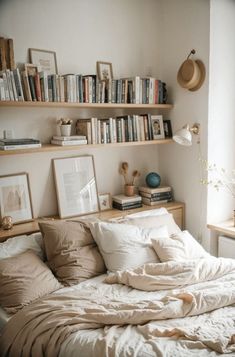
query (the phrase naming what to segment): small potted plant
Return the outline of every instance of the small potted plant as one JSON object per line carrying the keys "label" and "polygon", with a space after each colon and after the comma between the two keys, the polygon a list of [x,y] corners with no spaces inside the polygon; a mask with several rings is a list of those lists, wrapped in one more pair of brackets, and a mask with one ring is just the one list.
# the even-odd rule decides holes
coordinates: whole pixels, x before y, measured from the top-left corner
{"label": "small potted plant", "polygon": [[62,136],[69,136],[71,135],[71,131],[73,120],[69,118],[62,118],[60,119],[59,119],[58,123],[60,127],[61,135]]}
{"label": "small potted plant", "polygon": [[121,165],[119,172],[123,176],[125,185],[124,186],[124,194],[127,196],[133,196],[135,193],[135,180],[140,176],[140,172],[138,170],[134,170],[132,173],[131,179],[129,181],[128,178],[128,172],[129,166],[127,162],[123,162]]}

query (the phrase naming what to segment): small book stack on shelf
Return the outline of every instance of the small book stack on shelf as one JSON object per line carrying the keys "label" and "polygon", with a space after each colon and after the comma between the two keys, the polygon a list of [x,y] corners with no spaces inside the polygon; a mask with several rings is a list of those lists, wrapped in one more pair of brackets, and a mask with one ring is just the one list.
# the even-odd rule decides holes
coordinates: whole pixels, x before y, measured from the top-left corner
{"label": "small book stack on shelf", "polygon": [[53,136],[52,141],[51,139],[51,144],[55,145],[64,146],[81,145],[87,144],[87,141],[86,136],[82,135],[75,135],[71,136]]}
{"label": "small book stack on shelf", "polygon": [[143,203],[146,205],[150,205],[150,206],[154,205],[158,205],[164,203],[171,202],[173,199],[172,188],[168,186],[163,186],[161,187],[155,188],[143,187],[139,187],[139,194],[141,195]]}
{"label": "small book stack on shelf", "polygon": [[16,139],[0,139],[0,150],[13,150],[24,149],[39,148],[41,147],[41,143],[40,140],[31,138],[20,138]]}
{"label": "small book stack on shelf", "polygon": [[115,208],[121,210],[127,210],[142,207],[142,200],[141,196],[137,195],[136,195],[129,197],[126,196],[122,194],[118,195],[116,195],[112,197],[113,204],[113,208]]}

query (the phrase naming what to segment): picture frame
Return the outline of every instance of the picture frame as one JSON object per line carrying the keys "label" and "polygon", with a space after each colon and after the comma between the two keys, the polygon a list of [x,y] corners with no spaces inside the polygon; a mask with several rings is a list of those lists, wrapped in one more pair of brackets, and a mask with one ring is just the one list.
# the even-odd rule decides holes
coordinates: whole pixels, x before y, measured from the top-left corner
{"label": "picture frame", "polygon": [[34,77],[39,71],[39,70],[38,66],[30,63],[25,63],[24,65],[26,74],[29,76],[30,76],[30,75]]}
{"label": "picture frame", "polygon": [[163,138],[165,138],[163,122],[163,118],[162,115],[151,115],[151,122],[152,126],[153,140],[165,139]]}
{"label": "picture frame", "polygon": [[113,79],[113,72],[112,63],[108,62],[97,61],[96,63],[97,71],[97,75],[99,80],[103,80],[107,81],[108,80]]}
{"label": "picture frame", "polygon": [[97,195],[99,196],[99,202],[100,210],[103,211],[112,209],[112,203],[111,194],[109,193],[105,193]]}
{"label": "picture frame", "polygon": [[44,71],[48,73],[47,74],[51,75],[52,74],[58,74],[58,69],[57,65],[56,52],[47,50],[31,48],[29,48],[29,58],[31,63],[39,67],[40,71]]}
{"label": "picture frame", "polygon": [[99,210],[98,194],[96,180],[93,155],[88,155],[86,156],[78,156],[74,157],[53,159],[53,165],[55,182],[59,213],[60,218],[65,218],[78,216],[98,212]]}
{"label": "picture frame", "polygon": [[163,120],[164,131],[165,137],[166,138],[172,138],[173,134],[172,133],[172,129],[171,120],[167,119],[165,120]]}
{"label": "picture frame", "polygon": [[22,223],[33,220],[33,211],[28,173],[23,172],[21,173],[12,174],[8,175],[0,176],[0,213],[1,221],[4,216],[11,216],[14,224]]}

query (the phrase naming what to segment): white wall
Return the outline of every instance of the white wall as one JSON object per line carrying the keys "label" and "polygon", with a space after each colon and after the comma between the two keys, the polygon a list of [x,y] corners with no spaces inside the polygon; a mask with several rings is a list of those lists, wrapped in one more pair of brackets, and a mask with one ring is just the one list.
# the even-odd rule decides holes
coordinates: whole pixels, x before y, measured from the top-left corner
{"label": "white wall", "polygon": [[[28,0],[1,0],[0,5],[0,35],[14,39],[15,55],[16,61],[20,63],[28,61],[28,48],[35,48],[52,50],[56,51],[59,73],[73,72],[87,74],[95,73],[95,65],[97,60],[110,61],[113,65],[114,76],[151,75],[160,76],[161,51],[159,45],[161,34],[159,30],[159,2],[154,0],[120,0],[116,1],[104,0],[71,0],[67,1],[47,0],[34,1]],[[112,149],[108,148],[90,150],[86,149],[76,152],[50,154],[44,153],[20,155],[0,158],[0,175],[25,171],[29,173],[32,191],[35,216],[53,214],[57,213],[56,200],[51,165],[51,158],[84,154],[94,154],[99,192],[120,193],[122,186],[122,179],[118,173],[118,166],[121,161],[128,161],[131,165],[131,169],[138,168],[142,173],[142,183],[146,173],[151,170],[158,171],[158,146],[149,147]],[[17,137],[28,136],[38,137],[44,142],[48,142],[50,137],[55,131],[55,119],[64,116],[75,118],[82,118],[96,115],[101,117],[119,115],[123,111],[99,111],[55,109],[26,109],[0,108],[0,129],[13,128]]]}
{"label": "white wall", "polygon": [[[162,174],[167,177],[175,192],[175,199],[186,202],[186,226],[192,233],[196,237],[200,240],[203,235],[203,242],[208,248],[208,243],[206,240],[206,207],[207,203],[206,194],[206,188],[200,185],[200,174],[199,153],[201,149],[203,157],[207,158],[207,134],[208,112],[208,79],[209,57],[209,38],[210,14],[209,1],[201,0],[164,0],[161,2],[162,8],[162,27],[161,48],[163,59],[162,77],[166,80],[170,93],[170,99],[174,104],[174,108],[171,113],[171,117],[174,130],[177,130],[187,123],[191,125],[196,122],[201,123],[201,146],[197,145],[195,139],[192,147],[184,147],[177,144],[161,147],[160,152],[160,169]],[[193,59],[201,59],[204,63],[207,71],[205,81],[202,87],[197,92],[191,92],[180,87],[177,82],[177,72],[181,64],[186,58],[192,48],[196,49],[196,54]]]}
{"label": "white wall", "polygon": [[[208,159],[209,163],[216,164],[218,168],[225,168],[229,176],[234,168],[235,160],[234,146],[235,138],[235,107],[234,94],[235,72],[234,60],[235,56],[235,43],[234,39],[235,27],[235,2],[232,0],[211,0],[211,20],[210,45],[211,49],[210,54],[210,83],[209,90],[210,94],[209,99],[209,118],[208,127],[209,131],[208,148]],[[228,190],[221,189],[218,193],[215,189],[210,188],[208,192],[208,221],[211,223],[223,221],[232,217],[235,202]],[[211,241],[211,248],[216,252],[216,246],[215,241]],[[212,179],[216,176],[214,171],[210,173],[209,179]]]}

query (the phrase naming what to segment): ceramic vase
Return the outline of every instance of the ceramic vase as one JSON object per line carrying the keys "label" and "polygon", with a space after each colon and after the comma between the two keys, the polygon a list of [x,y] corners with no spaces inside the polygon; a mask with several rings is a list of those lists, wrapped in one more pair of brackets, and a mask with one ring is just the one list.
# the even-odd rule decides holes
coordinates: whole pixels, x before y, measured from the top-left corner
{"label": "ceramic vase", "polygon": [[135,186],[126,184],[124,187],[124,192],[125,196],[129,196],[130,197],[135,195]]}
{"label": "ceramic vase", "polygon": [[66,124],[68,125],[61,125],[60,128],[61,136],[70,136],[71,134],[71,126],[72,128],[71,124]]}

